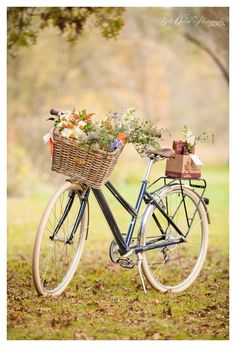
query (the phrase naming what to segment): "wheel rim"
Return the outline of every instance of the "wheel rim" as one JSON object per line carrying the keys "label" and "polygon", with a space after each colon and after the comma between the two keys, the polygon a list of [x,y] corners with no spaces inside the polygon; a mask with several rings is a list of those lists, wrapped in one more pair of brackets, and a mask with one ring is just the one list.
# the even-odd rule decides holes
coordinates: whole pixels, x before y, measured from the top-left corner
{"label": "wheel rim", "polygon": [[71,187],[62,192],[48,213],[48,218],[46,218],[42,227],[43,231],[41,237],[39,257],[39,272],[40,282],[44,292],[50,294],[56,294],[66,285],[71,275],[75,270],[74,268],[77,263],[79,255],[78,251],[82,246],[85,236],[85,230],[83,227],[83,219],[79,226],[75,235],[73,244],[66,243],[66,241],[70,235],[80,207],[80,198],[76,191],[73,203],[69,212],[57,234],[57,240],[52,241],[48,236],[51,236],[62,215],[69,198],[69,196],[72,191]]}
{"label": "wheel rim", "polygon": [[[158,289],[165,290],[171,289],[176,291],[187,285],[192,278],[196,277],[201,267],[201,262],[204,257],[205,249],[205,237],[203,225],[205,222],[206,215],[201,212],[202,210],[199,208],[193,220],[191,228],[187,237],[187,242],[172,246],[157,249],[145,252],[144,257],[144,261],[146,269],[148,268],[148,278]],[[182,198],[180,189],[176,189],[166,193],[162,200],[162,204],[164,209],[173,219],[181,231],[187,232],[188,226],[183,202],[180,204]],[[162,242],[168,240],[174,240],[180,237],[172,226],[168,225],[164,217],[158,212],[156,214],[165,232],[165,240],[159,241]],[[191,218],[196,207],[196,199],[194,193],[185,195],[185,200],[188,216]],[[155,235],[157,228],[153,217],[150,217],[145,233],[145,245]],[[190,224],[192,219],[189,219]],[[153,208],[156,212],[157,209]]]}

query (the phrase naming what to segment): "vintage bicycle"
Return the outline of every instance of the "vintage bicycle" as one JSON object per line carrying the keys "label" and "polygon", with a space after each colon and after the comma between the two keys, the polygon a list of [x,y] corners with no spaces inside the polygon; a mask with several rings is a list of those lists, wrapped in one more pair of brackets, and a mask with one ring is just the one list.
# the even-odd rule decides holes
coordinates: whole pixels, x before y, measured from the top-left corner
{"label": "vintage bicycle", "polygon": [[[150,184],[148,180],[153,165],[161,160],[172,157],[176,153],[171,149],[149,149],[148,154],[148,163],[134,207],[129,204],[109,180],[104,186],[131,216],[131,220],[126,233],[120,230],[102,190],[93,188],[87,185],[69,178],[58,189],[51,198],[42,216],[35,239],[32,266],[34,284],[38,295],[59,295],[65,290],[74,275],[79,263],[88,234],[89,216],[88,202],[92,191],[101,209],[113,235],[114,239],[111,243],[109,253],[112,262],[118,264],[122,267],[132,269],[137,265],[144,291],[146,292],[144,276],[153,288],[162,292],[180,292],[186,289],[195,281],[201,270],[206,256],[208,243],[208,225],[210,221],[207,207],[209,200],[205,197],[206,185],[206,180],[201,178],[193,179],[174,178],[162,176]],[[137,220],[140,220],[137,236],[133,237]],[[140,209],[143,202],[146,206],[144,211],[140,217]],[[50,112],[55,115],[57,111]]]}

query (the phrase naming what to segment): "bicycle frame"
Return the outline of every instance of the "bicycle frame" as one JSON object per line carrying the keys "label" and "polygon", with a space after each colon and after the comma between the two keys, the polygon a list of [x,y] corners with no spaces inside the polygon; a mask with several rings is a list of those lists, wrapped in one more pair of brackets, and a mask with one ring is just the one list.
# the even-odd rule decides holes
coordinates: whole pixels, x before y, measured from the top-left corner
{"label": "bicycle frame", "polygon": [[[105,185],[111,193],[132,217],[131,220],[126,237],[124,238],[117,224],[106,200],[104,195],[100,189],[92,189],[93,192],[106,219],[114,237],[119,247],[121,255],[128,253],[132,248],[136,253],[152,249],[164,247],[183,242],[186,242],[183,234],[172,220],[158,204],[153,198],[153,196],[146,190],[148,183],[148,177],[150,173],[154,160],[153,158],[150,158],[144,178],[142,182],[139,194],[134,209],[121,195],[109,181]],[[142,246],[130,247],[130,245],[140,208],[143,200],[147,203],[153,203],[167,220],[173,227],[181,237],[179,240],[165,242],[158,244],[153,244]]]}
{"label": "bicycle frame", "polygon": [[[144,178],[142,182],[135,206],[134,208],[126,201],[109,181],[105,185],[110,192],[131,216],[131,220],[125,239],[123,236],[101,189],[96,189],[92,188],[95,197],[106,219],[112,233],[119,247],[120,253],[122,255],[126,255],[131,249],[136,253],[157,248],[161,248],[180,243],[185,242],[188,232],[191,227],[191,223],[189,226],[187,211],[185,204],[184,194],[183,194],[181,181],[186,179],[172,179],[167,177],[161,177],[148,186],[148,179],[154,159],[149,157],[149,161]],[[170,224],[180,236],[180,238],[175,240],[158,243],[153,242],[153,240],[147,243],[146,246],[138,246],[130,247],[131,242],[140,209],[143,200],[147,204],[154,204],[167,221],[169,226]],[[151,193],[146,190],[162,179],[164,179],[164,186],[173,184],[177,180],[181,187],[182,195],[182,199],[189,228],[185,236],[169,215],[161,207],[155,199],[153,195],[157,190]],[[71,234],[66,242],[71,244],[86,207],[91,189],[87,186],[81,197],[81,205],[73,228]],[[52,240],[56,238],[57,233],[72,205],[75,193],[72,192],[64,212],[56,227],[52,236],[49,236]],[[165,232],[162,228],[156,216],[153,215],[156,223],[162,235],[159,236],[155,241],[165,240]],[[202,200],[205,206],[203,195],[206,187],[206,183],[203,179],[204,185],[197,185],[191,184],[191,179],[189,179],[189,186],[203,188],[203,192],[199,198],[199,204]],[[193,214],[192,223],[197,210],[197,207],[194,216]],[[167,178],[171,181],[167,185]]]}

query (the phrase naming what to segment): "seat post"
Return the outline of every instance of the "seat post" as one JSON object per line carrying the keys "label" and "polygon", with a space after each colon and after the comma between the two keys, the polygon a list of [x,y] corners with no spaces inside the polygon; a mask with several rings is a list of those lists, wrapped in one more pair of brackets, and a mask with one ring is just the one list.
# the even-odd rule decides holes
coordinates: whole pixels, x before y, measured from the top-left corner
{"label": "seat post", "polygon": [[154,158],[149,158],[148,166],[147,167],[144,177],[143,181],[147,181],[152,167],[154,160]]}

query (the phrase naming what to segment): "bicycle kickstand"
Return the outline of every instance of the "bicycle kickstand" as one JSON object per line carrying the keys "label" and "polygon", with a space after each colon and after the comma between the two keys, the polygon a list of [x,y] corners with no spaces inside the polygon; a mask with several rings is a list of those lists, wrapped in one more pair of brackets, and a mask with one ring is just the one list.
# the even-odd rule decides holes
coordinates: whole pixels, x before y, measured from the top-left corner
{"label": "bicycle kickstand", "polygon": [[146,295],[147,292],[146,287],[144,282],[144,278],[142,272],[141,266],[142,264],[143,258],[141,254],[142,253],[138,253],[137,255],[138,259],[138,270],[141,280],[144,292],[145,292]]}

